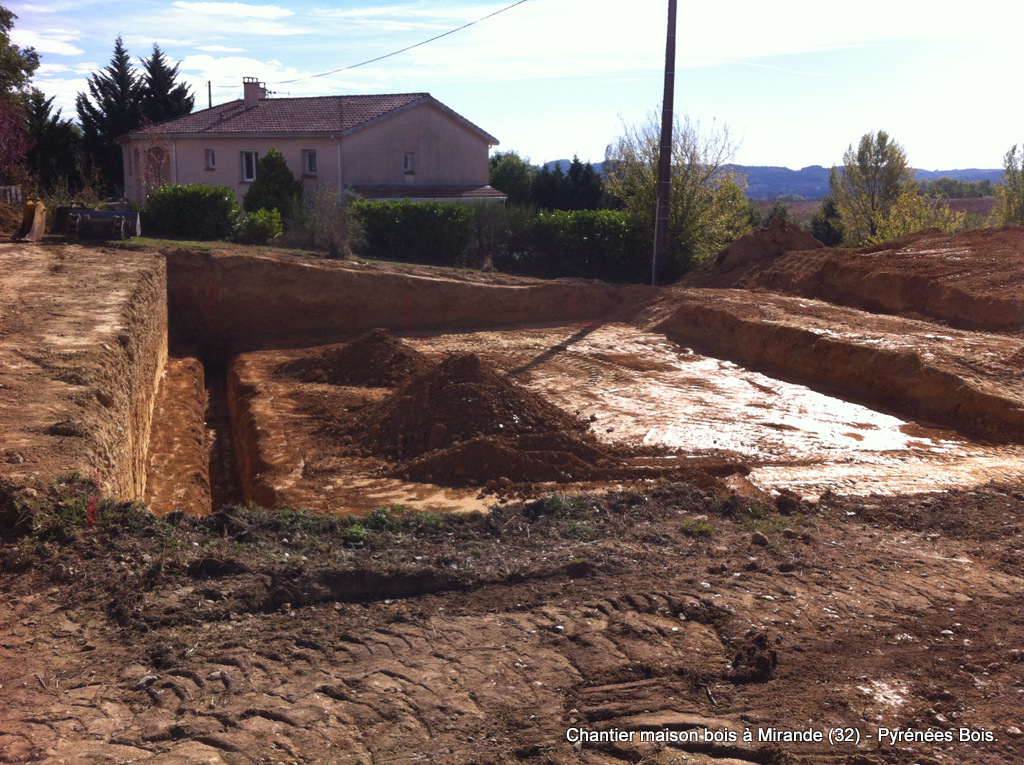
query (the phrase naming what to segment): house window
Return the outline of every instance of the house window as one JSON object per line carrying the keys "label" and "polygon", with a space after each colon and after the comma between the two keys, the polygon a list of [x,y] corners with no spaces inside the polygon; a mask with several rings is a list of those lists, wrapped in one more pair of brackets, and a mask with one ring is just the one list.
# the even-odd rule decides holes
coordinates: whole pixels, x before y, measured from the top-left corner
{"label": "house window", "polygon": [[240,151],[241,179],[242,182],[251,182],[255,180],[257,163],[258,157],[258,153],[254,151]]}
{"label": "house window", "polygon": [[404,169],[405,173],[410,174],[415,173],[415,156],[413,152],[405,153],[404,160]]}
{"label": "house window", "polygon": [[205,170],[214,170],[216,166],[215,150],[211,149],[205,149]]}
{"label": "house window", "polygon": [[302,150],[302,171],[304,176],[317,176],[317,155],[315,150]]}

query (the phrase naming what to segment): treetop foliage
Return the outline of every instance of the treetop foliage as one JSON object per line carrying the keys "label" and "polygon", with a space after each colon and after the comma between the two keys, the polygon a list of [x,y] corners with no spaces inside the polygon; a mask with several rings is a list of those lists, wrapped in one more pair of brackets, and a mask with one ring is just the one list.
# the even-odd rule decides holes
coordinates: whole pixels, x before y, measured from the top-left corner
{"label": "treetop foliage", "polygon": [[27,97],[30,80],[40,63],[39,56],[33,48],[18,48],[11,43],[10,34],[17,15],[0,5],[0,98],[17,101]]}
{"label": "treetop foliage", "polygon": [[[719,252],[724,246],[750,231],[749,204],[743,194],[743,182],[728,166],[735,152],[735,146],[727,128],[702,132],[699,123],[677,118],[673,131],[671,196],[669,222],[669,262],[659,280],[674,279],[700,262]],[[626,211],[653,239],[661,127],[659,115],[653,113],[645,123],[625,127],[623,135],[609,147],[606,157],[606,189],[621,201]]]}
{"label": "treetop foliage", "polygon": [[258,159],[256,176],[243,199],[243,208],[248,212],[255,212],[262,209],[278,211],[287,224],[293,222],[301,209],[303,201],[303,185],[301,180],[295,178],[282,154],[275,148],[270,148],[266,154]]}
{"label": "treetop foliage", "polygon": [[1024,225],[1024,152],[1018,153],[1018,145],[1014,144],[1004,157],[1004,172],[1003,181],[995,186],[996,207],[993,211],[992,218],[993,223],[998,226],[1015,226]]}
{"label": "treetop foliage", "polygon": [[533,166],[514,152],[498,152],[490,158],[490,185],[508,195],[508,203],[519,206],[531,206],[546,210],[589,210],[606,208],[612,204],[605,193],[602,178],[589,162],[583,163],[575,155],[567,173],[558,164],[554,168]]}
{"label": "treetop foliage", "polygon": [[143,73],[134,69],[121,37],[117,37],[109,65],[89,78],[87,93],[79,93],[76,98],[76,106],[83,133],[83,147],[109,188],[118,188],[123,182],[123,163],[121,150],[114,140],[146,124],[156,123],[192,112],[193,100],[186,85],[176,83],[177,66],[170,66],[159,47],[154,45],[151,57],[142,61]]}
{"label": "treetop foliage", "polygon": [[913,177],[903,147],[892,141],[885,131],[869,133],[862,136],[856,151],[851,144],[844,154],[842,168],[833,167],[830,174],[830,190],[841,215],[847,244],[853,247],[876,240],[880,225]]}

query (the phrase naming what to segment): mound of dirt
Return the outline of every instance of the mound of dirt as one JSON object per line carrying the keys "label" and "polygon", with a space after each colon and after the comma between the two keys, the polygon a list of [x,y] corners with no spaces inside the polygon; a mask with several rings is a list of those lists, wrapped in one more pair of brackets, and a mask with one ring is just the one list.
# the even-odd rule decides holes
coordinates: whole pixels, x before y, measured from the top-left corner
{"label": "mound of dirt", "polygon": [[814,250],[826,246],[799,226],[779,216],[774,216],[767,228],[761,228],[737,240],[720,252],[716,258],[707,262],[686,277],[683,281],[687,286],[702,287],[736,287],[744,278],[758,273],[786,252]]}
{"label": "mound of dirt", "polygon": [[433,368],[435,363],[419,352],[408,346],[386,329],[378,328],[368,332],[348,344],[331,347],[311,357],[302,358],[282,365],[280,371],[298,377],[304,382],[319,382],[347,386],[374,387],[393,387]]}
{"label": "mound of dirt", "polygon": [[0,202],[0,236],[9,237],[14,235],[19,230],[23,216],[22,212],[4,202]]}
{"label": "mound of dirt", "polygon": [[432,369],[411,379],[392,396],[367,409],[357,424],[361,442],[375,453],[385,456],[409,459],[480,436],[502,436],[512,438],[537,434],[559,434],[580,438],[587,436],[587,424],[563,411],[537,394],[512,382],[471,353],[453,355]]}
{"label": "mound of dirt", "polygon": [[410,479],[442,485],[478,485],[494,482],[501,486],[507,482],[514,484],[598,480],[621,464],[612,450],[580,437],[563,434],[534,434],[515,437],[499,436],[481,436],[430,452],[407,463],[400,471]]}

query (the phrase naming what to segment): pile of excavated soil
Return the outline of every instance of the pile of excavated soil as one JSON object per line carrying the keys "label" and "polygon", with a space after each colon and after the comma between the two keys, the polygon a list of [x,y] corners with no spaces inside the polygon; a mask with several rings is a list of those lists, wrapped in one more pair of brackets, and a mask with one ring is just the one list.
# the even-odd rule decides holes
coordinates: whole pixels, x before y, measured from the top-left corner
{"label": "pile of excavated soil", "polygon": [[3,202],[0,202],[0,235],[5,236],[12,236],[19,230],[23,217],[23,213],[15,208]]}
{"label": "pile of excavated soil", "polygon": [[587,435],[588,425],[560,409],[539,395],[510,381],[474,354],[453,354],[434,368],[411,379],[392,396],[367,409],[358,425],[364,444],[379,454],[408,459],[480,436],[517,437],[527,435],[560,433],[579,438]]}
{"label": "pile of excavated soil", "polygon": [[899,239],[860,249],[791,247],[775,255],[756,256],[756,237],[771,237],[771,230],[756,232],[748,244],[755,249],[753,258],[732,250],[748,247],[742,238],[710,262],[685,277],[679,284],[686,287],[706,287],[763,289],[822,300],[874,312],[935,319],[960,328],[1014,333],[1024,327],[1024,299],[1020,290],[1024,281],[1024,227],[973,230],[951,235],[932,228]]}
{"label": "pile of excavated soil", "polygon": [[731,286],[753,273],[758,273],[786,252],[814,250],[825,246],[798,225],[776,215],[767,227],[758,229],[734,242],[709,261],[686,277],[685,282],[688,286]]}
{"label": "pile of excavated soil", "polygon": [[372,387],[393,387],[433,368],[435,363],[419,352],[408,346],[386,329],[378,328],[368,332],[348,344],[330,347],[311,357],[301,358],[282,365],[280,371],[298,377],[304,382],[316,382],[347,386]]}
{"label": "pile of excavated soil", "polygon": [[589,424],[556,406],[541,395],[513,382],[470,352],[449,357],[431,370],[412,379],[389,397],[366,407],[348,428],[349,438],[370,454],[396,462],[392,474],[403,479],[445,486],[483,486],[491,492],[535,483],[614,481],[685,476],[697,480],[708,479],[707,471],[735,472],[737,466],[680,465],[660,449],[627,447],[601,443],[589,429]]}

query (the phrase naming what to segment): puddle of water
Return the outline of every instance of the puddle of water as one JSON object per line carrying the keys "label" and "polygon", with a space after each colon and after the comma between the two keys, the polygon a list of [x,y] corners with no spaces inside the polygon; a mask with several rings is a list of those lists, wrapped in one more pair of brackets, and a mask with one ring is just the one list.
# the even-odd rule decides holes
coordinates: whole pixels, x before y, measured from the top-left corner
{"label": "puddle of water", "polygon": [[748,479],[761,489],[789,488],[811,498],[827,490],[845,494],[924,492],[974,485],[992,480],[1024,480],[1024,447],[980,445],[948,430],[934,429],[755,372],[727,361],[701,356],[666,340],[664,336],[643,332],[629,325],[611,325],[448,335],[409,341],[426,352],[472,351],[488,359],[562,408],[594,420],[593,431],[604,440],[640,444],[656,444],[695,454],[731,452],[747,460],[753,469]]}

